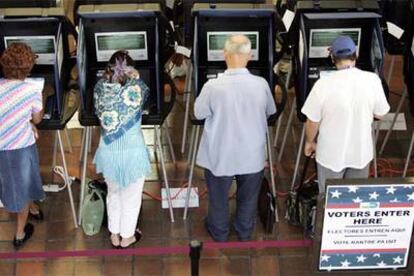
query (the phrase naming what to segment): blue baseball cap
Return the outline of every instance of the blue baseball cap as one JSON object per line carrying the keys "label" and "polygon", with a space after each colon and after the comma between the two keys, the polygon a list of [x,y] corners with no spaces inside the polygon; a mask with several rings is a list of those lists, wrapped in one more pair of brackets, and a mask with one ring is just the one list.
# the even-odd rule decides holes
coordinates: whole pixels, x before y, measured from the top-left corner
{"label": "blue baseball cap", "polygon": [[345,57],[354,54],[356,51],[356,46],[353,40],[349,36],[345,36],[341,35],[336,38],[332,43],[331,47],[330,48],[330,52],[333,56],[341,58],[341,57]]}

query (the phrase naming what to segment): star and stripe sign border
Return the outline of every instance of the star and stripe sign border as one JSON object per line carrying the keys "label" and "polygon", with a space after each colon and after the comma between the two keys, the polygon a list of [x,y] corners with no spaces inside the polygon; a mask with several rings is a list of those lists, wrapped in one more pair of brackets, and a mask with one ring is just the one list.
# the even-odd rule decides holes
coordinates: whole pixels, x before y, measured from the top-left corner
{"label": "star and stripe sign border", "polygon": [[[315,243],[317,256],[315,259],[317,271],[335,271],[339,272],[344,271],[363,271],[367,272],[374,271],[405,271],[408,269],[412,272],[414,267],[413,248],[413,241],[411,240],[407,248],[388,249],[384,248],[377,250],[353,250],[349,251],[345,250],[335,252],[327,250],[321,251],[323,226],[323,221],[325,214],[325,207],[331,209],[377,208],[381,209],[386,208],[414,208],[414,178],[401,179],[399,178],[384,178],[382,179],[328,180],[326,184],[326,198],[319,200],[318,205],[320,217],[316,224],[322,224],[322,227],[316,227],[320,241]],[[377,186],[377,190],[368,189],[371,186]],[[407,261],[405,264],[405,257],[407,257]]]}

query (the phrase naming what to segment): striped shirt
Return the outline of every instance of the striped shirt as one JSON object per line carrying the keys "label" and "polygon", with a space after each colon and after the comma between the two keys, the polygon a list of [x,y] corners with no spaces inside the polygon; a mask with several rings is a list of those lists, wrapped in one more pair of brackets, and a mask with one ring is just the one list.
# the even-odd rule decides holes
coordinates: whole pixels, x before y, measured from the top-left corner
{"label": "striped shirt", "polygon": [[25,81],[5,79],[0,79],[0,151],[19,149],[27,147],[35,143],[35,137],[30,122],[32,118],[32,114],[40,112],[42,109],[42,93],[44,81]]}

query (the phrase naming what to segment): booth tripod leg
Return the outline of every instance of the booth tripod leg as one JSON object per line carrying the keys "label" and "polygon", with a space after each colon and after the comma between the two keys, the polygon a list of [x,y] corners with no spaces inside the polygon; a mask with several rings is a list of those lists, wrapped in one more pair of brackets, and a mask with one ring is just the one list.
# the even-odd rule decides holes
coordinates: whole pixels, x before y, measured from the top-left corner
{"label": "booth tripod leg", "polygon": [[274,138],[273,143],[273,147],[277,147],[277,144],[280,133],[280,129],[282,124],[283,118],[283,112],[278,119],[277,122]]}
{"label": "booth tripod leg", "polygon": [[88,159],[88,152],[89,144],[90,140],[89,137],[91,134],[91,127],[85,127],[84,131],[85,133],[85,143],[84,145],[82,155],[83,153],[82,169],[80,197],[79,207],[78,214],[78,222],[80,226],[82,222],[82,210],[83,202],[85,194],[86,180],[87,167]]}
{"label": "booth tripod leg", "polygon": [[305,138],[305,125],[303,125],[301,136],[301,138],[297,155],[294,172],[292,179],[291,188],[293,191],[296,180],[298,171],[301,158],[302,154],[303,146]]}
{"label": "booth tripod leg", "polygon": [[80,150],[79,160],[80,162],[82,161],[83,153],[85,142],[86,132],[86,128],[83,128],[82,131],[81,145]]}
{"label": "booth tripod leg", "polygon": [[87,150],[88,148],[88,153],[91,153],[92,151],[92,145],[93,133],[95,128],[93,125],[90,130],[89,137],[88,145]]}
{"label": "booth tripod leg", "polygon": [[391,133],[393,129],[399,114],[402,108],[402,106],[408,93],[407,88],[405,88],[403,93],[399,102],[396,110],[391,124],[387,131],[386,135],[379,151],[379,156],[381,156],[389,139]]}
{"label": "booth tripod leg", "polygon": [[396,56],[394,55],[392,55],[389,69],[387,79],[387,84],[390,86],[391,79],[393,74],[394,69],[395,61]]}
{"label": "booth tripod leg", "polygon": [[191,140],[192,138],[191,144],[193,145],[193,149],[191,151],[192,155],[190,157],[190,168],[188,184],[186,197],[185,204],[184,212],[183,216],[183,220],[186,220],[187,218],[189,205],[189,201],[191,192],[193,175],[195,166],[196,155],[197,151],[197,147],[200,129],[200,126],[196,125],[198,126],[193,126],[193,130],[195,131],[194,137],[193,134]]}
{"label": "booth tripod leg", "polygon": [[404,168],[402,177],[406,177],[408,170],[408,168],[410,161],[413,148],[414,140],[414,131],[413,131],[410,143],[409,148],[406,159]]}
{"label": "booth tripod leg", "polygon": [[275,218],[276,222],[279,222],[277,206],[277,197],[275,183],[275,177],[273,163],[273,158],[271,141],[269,131],[267,133],[267,147],[269,164],[270,174],[271,180],[272,192],[275,198]]}
{"label": "booth tripod leg", "polygon": [[[282,112],[279,117],[278,120],[275,135],[273,142],[273,147],[277,147],[277,144],[280,133],[280,130],[282,123],[284,113]],[[289,89],[289,85],[292,73],[292,63],[290,60],[289,65],[289,69],[287,72],[285,87],[286,91],[290,90]],[[286,102],[289,103],[289,101]],[[292,106],[293,108],[293,103]]]}
{"label": "booth tripod leg", "polygon": [[190,140],[188,156],[187,157],[187,163],[191,162],[191,159],[192,153],[194,149],[194,138],[196,130],[197,125],[193,125],[192,127]]}
{"label": "booth tripod leg", "polygon": [[278,162],[280,162],[285,149],[287,137],[289,133],[291,126],[292,128],[292,123],[294,114],[296,107],[296,101],[294,100],[292,104],[291,110],[289,115],[288,120],[287,126],[285,130],[281,146],[278,157]]}
{"label": "booth tripod leg", "polygon": [[58,143],[58,134],[59,130],[58,129],[55,133],[54,142],[53,150],[52,165],[52,171],[56,166],[57,153]]}
{"label": "booth tripod leg", "polygon": [[70,178],[68,173],[66,160],[65,155],[62,138],[61,137],[60,131],[57,131],[58,140],[59,142],[61,155],[62,159],[64,175],[64,180],[67,187],[70,201],[71,209],[72,211],[73,221],[76,229],[78,227],[74,202],[72,190],[72,182]]}
{"label": "booth tripod leg", "polygon": [[171,137],[169,131],[169,125],[166,119],[164,127],[165,133],[167,140],[169,148],[170,154],[170,155],[172,159],[173,164],[176,164],[176,158],[175,154]]}
{"label": "booth tripod leg", "polygon": [[161,135],[160,126],[155,125],[157,126],[154,127],[155,131],[155,136],[157,143],[157,147],[159,150],[161,167],[166,190],[167,197],[170,215],[171,222],[174,222],[174,216],[173,211],[172,202],[169,184],[166,171],[164,156],[162,148]]}
{"label": "booth tripod leg", "polygon": [[187,135],[189,118],[190,103],[191,99],[192,83],[192,66],[191,61],[188,66],[188,68],[185,83],[185,105],[186,103],[185,109],[184,122],[181,147],[181,151],[182,155],[185,151],[185,148]]}
{"label": "booth tripod leg", "polygon": [[64,130],[66,141],[68,145],[68,150],[70,154],[71,152],[72,154],[73,150],[70,138],[68,131],[68,130],[65,126]]}
{"label": "booth tripod leg", "polygon": [[377,157],[376,146],[379,134],[380,128],[380,121],[376,121],[378,122],[374,122],[374,126],[372,130],[373,144],[373,150],[374,160],[373,158],[374,164],[374,177],[377,178],[378,178],[378,172],[377,161]]}

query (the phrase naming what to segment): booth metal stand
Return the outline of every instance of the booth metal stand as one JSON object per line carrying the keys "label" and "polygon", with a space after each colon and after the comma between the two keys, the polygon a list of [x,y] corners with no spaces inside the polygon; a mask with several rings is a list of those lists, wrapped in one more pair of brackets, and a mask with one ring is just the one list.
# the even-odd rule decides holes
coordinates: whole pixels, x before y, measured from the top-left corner
{"label": "booth metal stand", "polygon": [[[251,33],[254,45],[262,45],[256,48],[256,56],[249,62],[248,69],[254,74],[262,76],[268,81],[273,94],[275,85],[273,69],[274,61],[274,50],[275,32],[274,27],[277,20],[274,7],[265,5],[243,4],[218,4],[211,6],[207,4],[195,4],[193,8],[194,25],[193,46],[193,66],[189,68],[186,80],[186,91],[191,91],[194,85],[194,99],[198,96],[204,83],[210,78],[215,78],[225,71],[226,67],[223,57],[217,56],[213,57],[207,54],[208,51],[212,52],[213,50],[207,49],[208,37],[230,35],[235,32],[242,33]],[[197,152],[201,128],[204,122],[192,119],[192,129],[190,138],[188,158],[189,168],[189,177],[186,197],[183,217],[184,221],[188,216],[189,201],[192,185]],[[276,198],[275,176],[273,163],[272,144],[269,132],[267,130],[267,153],[270,171],[272,191]],[[191,94],[186,94],[186,107],[182,145],[181,151],[185,152],[185,143],[188,120],[189,120]],[[282,101],[277,108],[278,113],[269,120],[271,126],[283,111],[286,101],[287,93],[285,88],[286,84],[283,83],[282,92]],[[215,50],[222,51],[224,45],[221,45]],[[275,211],[276,221],[278,221],[277,210]]]}
{"label": "booth metal stand", "polygon": [[[188,215],[189,202],[193,179],[196,158],[198,150],[198,146],[200,138],[202,124],[196,121],[194,121],[192,128],[192,132],[190,140],[189,159],[190,169],[187,189],[185,206],[184,208],[183,219],[186,220]],[[273,195],[276,195],[276,189],[274,168],[273,159],[272,146],[269,131],[267,131],[266,148],[268,158],[271,184],[272,191]],[[278,210],[276,205],[275,208],[275,218],[277,223],[279,221],[278,214]]]}
{"label": "booth metal stand", "polygon": [[181,153],[184,154],[185,150],[187,136],[188,128],[188,124],[190,117],[189,112],[190,114],[190,107],[192,88],[192,79],[193,69],[192,64],[193,63],[189,62],[185,80],[185,87],[184,91],[185,95],[184,98],[185,104],[185,108],[184,121],[182,137],[181,148]]}
{"label": "booth metal stand", "polygon": [[[410,111],[412,116],[414,111],[413,105],[414,105],[413,99],[414,91],[414,28],[411,35],[412,37],[411,43],[411,47],[409,47],[405,54],[404,63],[405,61],[405,67],[404,65],[405,70],[406,92],[410,94]],[[413,130],[410,141],[409,148],[405,162],[403,173],[403,177],[407,176],[408,169],[413,149],[414,141],[414,130]],[[414,12],[412,21],[414,25]],[[414,0],[413,5],[414,7]]]}
{"label": "booth metal stand", "polygon": [[[390,66],[388,71],[387,82],[390,87],[391,85],[391,80],[394,70],[395,60],[398,55],[404,55],[407,50],[403,48],[408,48],[411,43],[409,34],[412,32],[414,22],[412,18],[414,17],[414,0],[400,0],[396,1],[391,0],[385,2],[384,13],[384,21],[389,21],[395,23],[404,30],[403,36],[397,39],[389,31],[385,42],[385,47],[391,56]],[[390,126],[387,130],[387,132],[379,151],[379,155],[381,156],[384,150],[395,125],[397,118],[408,95],[407,88],[402,93]]]}
{"label": "booth metal stand", "polygon": [[[64,186],[58,190],[67,189],[71,207],[73,220],[75,227],[77,227],[77,221],[72,189],[72,180],[68,173],[66,159],[61,132],[64,129],[68,145],[69,151],[72,152],[69,136],[66,130],[66,124],[74,114],[68,114],[64,115],[66,108],[64,105],[65,101],[67,85],[69,83],[71,63],[75,64],[70,58],[68,39],[68,21],[65,15],[64,10],[60,5],[56,5],[56,1],[44,1],[45,6],[41,8],[31,8],[28,2],[21,1],[21,3],[10,3],[16,8],[6,8],[0,10],[1,17],[0,22],[2,31],[0,34],[1,39],[5,43],[0,45],[0,51],[3,51],[8,45],[8,41],[20,40],[31,46],[31,44],[42,40],[49,48],[41,50],[33,47],[34,51],[39,57],[37,62],[33,69],[30,77],[37,78],[43,78],[46,85],[53,89],[55,93],[47,98],[47,103],[44,109],[46,114],[41,123],[37,126],[39,130],[52,130],[56,131],[54,139],[53,156],[52,166],[54,172],[60,174],[64,181]],[[59,148],[62,159],[62,169],[56,166],[56,155]],[[29,32],[26,26],[32,26]],[[2,3],[3,8],[6,3]]]}
{"label": "booth metal stand", "polygon": [[[85,128],[82,139],[83,143],[82,150],[82,170],[79,215],[79,225],[82,218],[82,205],[85,191],[88,157],[91,146],[93,126],[99,126],[99,121],[95,115],[93,104],[93,88],[98,78],[99,72],[103,70],[111,54],[120,49],[111,47],[111,53],[101,52],[99,45],[95,45],[99,36],[119,40],[118,36],[127,35],[139,36],[145,40],[145,44],[140,44],[141,54],[135,56],[134,49],[130,50],[127,46],[122,47],[129,51],[135,61],[141,77],[150,88],[150,94],[147,102],[144,107],[142,126],[154,126],[154,152],[158,149],[159,153],[162,177],[165,185],[171,222],[174,222],[174,217],[170,189],[166,171],[165,157],[162,149],[161,128],[165,127],[167,141],[173,162],[175,162],[175,157],[166,119],[174,104],[176,93],[175,86],[164,72],[162,63],[165,58],[162,46],[165,38],[165,28],[162,24],[160,4],[142,4],[92,5],[80,6],[78,11],[79,21],[78,63],[79,73],[79,83],[82,99],[79,121]],[[171,100],[167,103],[164,98],[164,83],[169,83],[171,87]]]}
{"label": "booth metal stand", "polygon": [[[380,15],[375,12],[378,8],[376,1],[367,1],[359,7],[355,7],[355,2],[351,1],[343,1],[331,5],[328,1],[299,1],[297,4],[297,17],[296,17],[298,28],[295,47],[297,75],[295,86],[296,92],[296,105],[298,117],[302,122],[306,122],[306,117],[300,111],[315,82],[320,78],[332,71],[336,70],[333,64],[329,64],[327,51],[321,50],[330,47],[330,42],[325,42],[326,44],[315,46],[318,42],[318,35],[330,34],[335,31],[336,33],[332,35],[339,35],[345,32],[349,35],[354,36],[359,50],[357,63],[357,67],[367,71],[377,72],[382,79],[384,54],[384,48],[381,29],[379,23]],[[305,127],[303,126],[296,159],[294,173],[292,178],[291,189],[294,189],[301,159],[305,137]],[[372,136],[374,147],[374,153],[376,152],[375,147],[379,131],[379,123],[375,122],[372,127]],[[285,134],[286,137],[290,127],[293,116],[293,108],[289,116],[288,125]],[[375,175],[377,178],[376,154],[374,154]],[[284,146],[282,141],[282,147],[279,153],[279,161],[283,153]],[[361,45],[369,45],[368,48]]]}

